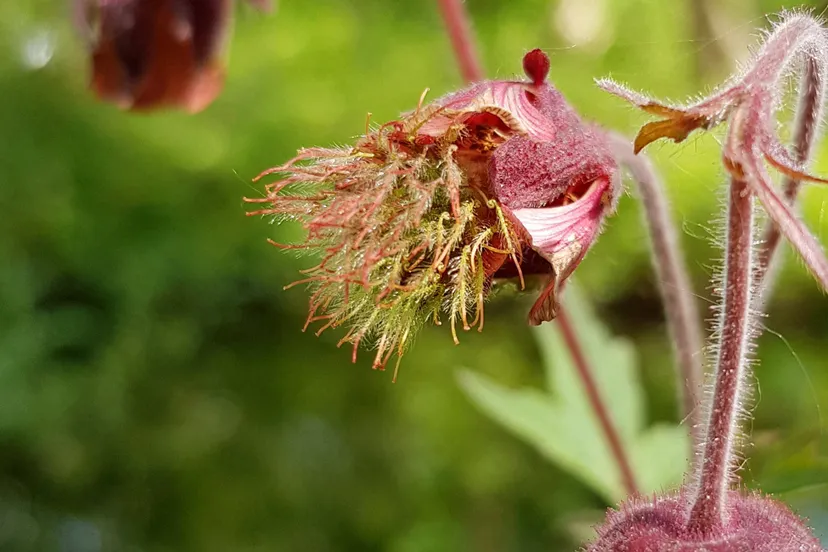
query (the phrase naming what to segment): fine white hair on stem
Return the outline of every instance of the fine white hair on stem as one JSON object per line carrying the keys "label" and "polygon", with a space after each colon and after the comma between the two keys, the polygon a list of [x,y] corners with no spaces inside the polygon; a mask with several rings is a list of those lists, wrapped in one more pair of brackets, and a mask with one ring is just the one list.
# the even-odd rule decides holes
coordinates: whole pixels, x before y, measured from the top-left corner
{"label": "fine white hair on stem", "polygon": [[[791,157],[806,170],[810,160],[814,144],[820,135],[822,129],[827,77],[824,68],[810,59],[806,59],[800,82],[800,94],[798,99],[796,112],[792,125],[792,134]],[[766,302],[771,291],[775,268],[775,259],[782,237],[779,229],[772,221],[768,221],[763,232],[762,244],[759,249],[758,270],[758,278],[764,283],[757,301]],[[792,176],[784,178],[782,187],[785,200],[791,206],[795,205],[802,181]]]}
{"label": "fine white hair on stem", "polygon": [[726,500],[738,461],[737,452],[743,439],[740,428],[745,417],[746,378],[751,350],[752,294],[754,290],[754,245],[753,200],[748,183],[734,179],[730,186],[727,214],[727,233],[722,274],[722,298],[714,338],[717,362],[713,382],[706,400],[707,429],[701,455],[696,464],[695,496],[688,523],[690,528],[703,534],[713,534],[726,523],[727,509]]}
{"label": "fine white hair on stem", "polygon": [[[787,238],[821,286],[828,291],[828,261],[821,245],[794,212],[793,200],[801,180],[828,182],[804,172],[819,126],[828,72],[828,36],[820,20],[804,12],[784,12],[746,66],[708,97],[688,105],[667,105],[609,80],[598,81],[602,88],[661,118],[642,126],[633,146],[636,152],[661,137],[682,143],[696,129],[707,130],[727,120],[729,129],[723,146],[723,163],[731,179],[728,196],[724,263],[720,283],[721,305],[716,313],[711,354],[717,361],[705,398],[706,429],[696,464],[695,493],[689,515],[688,529],[701,534],[713,535],[727,523],[727,497],[738,468],[737,454],[742,450],[744,420],[750,416],[746,408],[752,343],[758,333],[751,322],[763,304],[754,298],[761,295],[758,287],[777,244],[768,242],[755,254],[754,198],[759,200],[778,234]],[[803,84],[794,125],[794,144],[790,151],[782,146],[776,127],[776,114],[782,101],[786,77],[799,68]],[[775,187],[766,168],[767,162],[792,180],[784,196]]]}
{"label": "fine white hair on stem", "polygon": [[[643,126],[635,141],[635,152],[661,137],[683,142],[695,129],[708,129],[726,120],[730,121],[729,134],[742,136],[740,140],[728,140],[723,152],[725,166],[737,179],[744,177],[739,171],[751,171],[750,178],[745,179],[768,213],[779,233],[789,241],[822,287],[828,291],[828,261],[820,245],[791,208],[790,201],[783,197],[771,182],[764,166],[766,161],[786,175],[797,180],[828,181],[806,174],[796,150],[809,151],[817,125],[812,119],[821,115],[822,99],[825,93],[824,76],[828,71],[828,35],[818,19],[804,13],[784,13],[775,25],[745,71],[729,81],[708,98],[688,106],[668,105],[638,93],[609,80],[599,81],[599,85],[608,91],[662,118]],[[801,149],[796,147],[793,155],[782,145],[777,133],[775,115],[782,97],[785,77],[798,67],[798,63],[805,66],[805,97],[801,111],[805,112],[799,123],[802,127]]]}

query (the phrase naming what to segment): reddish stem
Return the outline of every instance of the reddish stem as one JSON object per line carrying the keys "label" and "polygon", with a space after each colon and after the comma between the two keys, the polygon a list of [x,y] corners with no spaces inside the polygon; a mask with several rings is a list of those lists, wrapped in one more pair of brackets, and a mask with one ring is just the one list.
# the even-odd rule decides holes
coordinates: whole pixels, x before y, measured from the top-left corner
{"label": "reddish stem", "polygon": [[611,420],[610,415],[603,401],[589,365],[579,342],[574,328],[565,312],[561,311],[557,316],[557,320],[567,347],[572,357],[579,376],[584,386],[589,403],[594,411],[612,455],[619,469],[623,485],[628,495],[635,495],[639,493],[633,472],[627,455],[622,443],[620,436]]}
{"label": "reddish stem", "polygon": [[733,469],[733,452],[736,448],[740,410],[743,405],[744,385],[750,334],[750,311],[753,277],[753,254],[752,247],[753,215],[752,196],[748,183],[734,178],[731,184],[727,220],[727,242],[725,254],[722,310],[719,323],[718,359],[714,387],[709,408],[706,438],[698,468],[699,474],[697,492],[688,523],[689,530],[708,536],[715,535],[723,526],[727,512],[725,503]]}
{"label": "reddish stem", "polygon": [[475,45],[468,16],[461,0],[438,0],[444,21],[463,79],[468,82],[474,82],[483,80],[484,76]]}
{"label": "reddish stem", "polygon": [[701,320],[690,280],[683,258],[676,229],[664,191],[664,185],[647,157],[641,153],[635,155],[630,141],[622,135],[610,132],[608,136],[613,153],[619,162],[628,169],[637,185],[643,206],[644,216],[651,243],[653,262],[676,358],[678,382],[677,388],[680,395],[682,419],[689,419],[690,430],[694,445],[698,446],[701,441],[701,411],[699,407],[699,393],[702,386],[704,359],[704,344]]}
{"label": "reddish stem", "polygon": [[[800,164],[804,166],[810,156],[816,133],[819,123],[824,92],[824,86],[819,66],[812,57],[806,59],[804,72],[800,86],[801,94],[793,131],[792,157]],[[758,252],[757,265],[757,273],[759,282],[766,278],[781,240],[781,230],[770,220],[766,226],[763,235],[762,244]],[[783,190],[784,198],[787,204],[793,206],[801,186],[801,181],[787,176],[783,183]]]}

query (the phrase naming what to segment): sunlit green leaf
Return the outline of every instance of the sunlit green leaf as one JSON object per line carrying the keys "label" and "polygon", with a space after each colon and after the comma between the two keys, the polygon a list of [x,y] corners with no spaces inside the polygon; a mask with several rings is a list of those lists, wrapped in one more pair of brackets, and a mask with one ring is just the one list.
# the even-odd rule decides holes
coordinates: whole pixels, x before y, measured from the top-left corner
{"label": "sunlit green leaf", "polygon": [[[460,385],[477,406],[508,429],[535,447],[550,460],[581,480],[612,504],[624,498],[625,492],[617,465],[604,438],[596,416],[590,405],[575,366],[555,322],[534,330],[543,357],[548,390],[528,389],[509,389],[482,375],[466,370],[459,372]],[[644,399],[636,368],[636,358],[632,346],[625,340],[611,336],[590,311],[587,304],[574,289],[569,289],[566,306],[593,372],[598,388],[629,457],[640,492],[649,493],[674,486],[681,482],[690,453],[686,428],[669,425],[646,427],[644,417]]]}

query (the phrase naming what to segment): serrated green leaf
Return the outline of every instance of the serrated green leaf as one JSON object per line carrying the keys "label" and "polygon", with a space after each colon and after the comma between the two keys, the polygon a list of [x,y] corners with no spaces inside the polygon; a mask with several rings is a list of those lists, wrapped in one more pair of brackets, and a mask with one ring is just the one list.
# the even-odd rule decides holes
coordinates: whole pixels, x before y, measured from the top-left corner
{"label": "serrated green leaf", "polygon": [[[548,389],[547,393],[536,389],[509,389],[484,376],[463,369],[458,375],[460,385],[476,405],[494,419],[532,445],[550,460],[585,483],[613,505],[626,496],[617,466],[604,437],[557,324],[551,322],[533,330],[542,354]],[[680,426],[662,425],[645,428],[644,398],[637,372],[635,351],[629,342],[611,335],[592,314],[585,300],[571,286],[567,291],[567,310],[593,372],[593,376],[626,450],[640,491],[645,494],[670,488],[681,482],[689,457],[689,440],[686,430]]]}
{"label": "serrated green leaf", "polygon": [[639,434],[628,448],[633,471],[640,489],[646,494],[665,490],[681,483],[688,465],[689,443],[688,435],[684,428],[676,425],[659,424],[650,427]]}
{"label": "serrated green leaf", "polygon": [[459,373],[460,385],[478,406],[491,417],[534,446],[550,460],[577,477],[604,497],[608,502],[613,503],[624,497],[625,493],[615,465],[604,444],[590,436],[596,429],[589,418],[577,410],[568,408],[561,402],[538,390],[530,389],[515,390],[504,387],[485,376],[465,370]]}

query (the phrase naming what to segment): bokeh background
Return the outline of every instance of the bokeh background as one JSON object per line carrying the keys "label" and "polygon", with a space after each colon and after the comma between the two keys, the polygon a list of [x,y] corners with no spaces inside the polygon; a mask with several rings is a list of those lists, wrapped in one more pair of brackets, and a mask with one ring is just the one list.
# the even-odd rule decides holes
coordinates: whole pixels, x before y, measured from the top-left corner
{"label": "bokeh background", "polygon": [[[427,86],[432,98],[462,85],[434,3],[427,0],[284,0],[266,17],[240,4],[228,54],[230,78],[220,99],[202,114],[125,114],[87,94],[87,51],[69,23],[68,6],[53,0],[19,0],[0,2],[0,550],[80,552],[428,551],[575,550],[585,524],[606,507],[598,496],[475,409],[457,387],[456,369],[468,366],[510,385],[540,384],[539,356],[524,322],[532,297],[503,295],[489,306],[484,334],[470,333],[455,347],[446,328],[427,328],[404,360],[397,385],[387,373],[371,371],[368,353],[352,366],[349,352],[337,349],[335,332],[318,337],[301,331],[307,297],[301,289],[281,291],[312,260],[277,251],[265,239],[292,240],[299,230],[244,216],[242,197],[261,193],[250,177],[287,159],[301,146],[345,143],[363,131],[367,112],[380,122],[412,107]],[[488,74],[504,78],[519,72],[523,52],[541,46],[552,56],[551,78],[585,117],[629,134],[645,119],[595,87],[592,78],[610,75],[663,97],[685,98],[718,83],[747,55],[768,15],[799,3],[762,0],[467,0]],[[758,350],[751,458],[743,473],[745,485],[784,489],[786,498],[827,536],[828,300],[788,253]],[[578,270],[578,279],[605,322],[637,346],[652,421],[676,421],[671,357],[636,200],[625,196],[599,243]],[[649,148],[668,184],[701,303],[707,304],[718,255],[709,238],[715,233],[723,179],[715,135]],[[804,217],[826,243],[828,193],[813,186],[805,193]],[[816,167],[828,174],[828,147],[820,148]]]}

